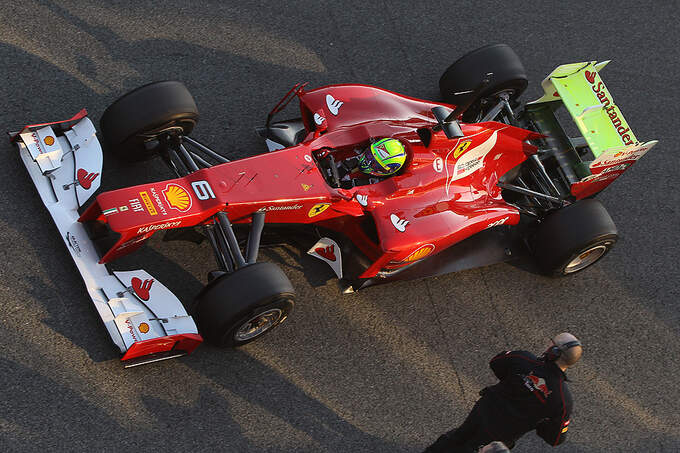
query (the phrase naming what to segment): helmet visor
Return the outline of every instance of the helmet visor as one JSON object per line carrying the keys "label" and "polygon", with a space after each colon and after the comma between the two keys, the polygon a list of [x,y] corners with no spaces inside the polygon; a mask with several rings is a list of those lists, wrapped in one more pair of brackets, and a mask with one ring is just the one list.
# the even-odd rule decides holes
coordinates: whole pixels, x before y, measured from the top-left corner
{"label": "helmet visor", "polygon": [[361,171],[367,174],[379,176],[385,175],[387,172],[385,168],[378,162],[369,148],[362,153],[359,157],[359,167]]}

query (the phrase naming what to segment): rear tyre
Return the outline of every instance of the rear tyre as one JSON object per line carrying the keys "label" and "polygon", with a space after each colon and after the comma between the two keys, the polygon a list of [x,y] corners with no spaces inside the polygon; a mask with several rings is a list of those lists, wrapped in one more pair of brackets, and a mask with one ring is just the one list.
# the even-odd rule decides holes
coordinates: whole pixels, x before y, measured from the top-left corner
{"label": "rear tyre", "polygon": [[104,144],[109,151],[128,161],[146,160],[156,154],[159,137],[176,134],[189,135],[198,120],[198,110],[193,98],[183,83],[178,81],[163,81],[150,83],[125,94],[108,107],[101,118],[100,125]]}
{"label": "rear tyre", "polygon": [[256,263],[218,277],[207,284],[195,299],[195,314],[201,334],[211,343],[220,347],[236,347],[249,343],[270,331],[286,319],[294,308],[294,289],[288,278],[279,267],[271,263]]}
{"label": "rear tyre", "polygon": [[487,73],[493,73],[490,84],[474,99],[472,104],[463,115],[463,121],[473,122],[481,111],[483,111],[485,100],[491,101],[501,93],[506,92],[509,96],[510,100],[515,101],[528,85],[527,73],[521,61],[515,52],[507,44],[494,44],[479,48],[466,54],[455,62],[444,72],[439,81],[439,87],[444,102],[455,105],[460,105],[469,102],[472,94],[468,92],[478,87],[485,78]]}
{"label": "rear tyre", "polygon": [[599,201],[592,199],[582,200],[548,215],[544,221],[539,225],[531,241],[535,259],[540,271],[545,274],[552,276],[566,276],[583,270],[599,261],[614,245],[618,238],[616,226],[604,207]]}

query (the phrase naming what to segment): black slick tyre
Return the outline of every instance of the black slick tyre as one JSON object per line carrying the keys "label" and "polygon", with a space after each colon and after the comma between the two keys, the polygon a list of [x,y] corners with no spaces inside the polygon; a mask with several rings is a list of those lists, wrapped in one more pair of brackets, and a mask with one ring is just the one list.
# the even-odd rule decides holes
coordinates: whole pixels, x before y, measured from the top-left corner
{"label": "black slick tyre", "polygon": [[618,238],[616,226],[603,205],[595,199],[585,199],[550,214],[539,224],[531,241],[535,260],[541,272],[551,276],[565,276],[581,271],[594,264],[607,254],[614,245]]}
{"label": "black slick tyre", "polygon": [[288,278],[278,266],[272,263],[263,262],[246,266],[231,273],[222,275],[208,283],[196,298],[194,306],[195,315],[200,333],[211,343],[220,347],[234,347],[246,344],[260,337],[274,328],[286,319],[294,308],[294,289]]}
{"label": "black slick tyre", "polygon": [[[474,50],[464,55],[446,69],[438,82],[443,101],[457,106],[472,101],[472,105],[463,115],[464,120],[469,121],[480,112],[482,100],[496,95],[502,92],[507,92],[513,102],[528,86],[527,72],[517,54],[507,44],[492,44]],[[476,89],[489,73],[493,73],[490,83],[473,101],[469,98],[475,94],[470,92]]]}
{"label": "black slick tyre", "polygon": [[125,160],[132,161],[146,160],[156,154],[152,145],[162,134],[174,134],[189,135],[198,120],[198,110],[193,98],[183,83],[178,81],[162,81],[148,84],[138,88],[120,97],[106,109],[100,121],[100,128],[106,149]]}

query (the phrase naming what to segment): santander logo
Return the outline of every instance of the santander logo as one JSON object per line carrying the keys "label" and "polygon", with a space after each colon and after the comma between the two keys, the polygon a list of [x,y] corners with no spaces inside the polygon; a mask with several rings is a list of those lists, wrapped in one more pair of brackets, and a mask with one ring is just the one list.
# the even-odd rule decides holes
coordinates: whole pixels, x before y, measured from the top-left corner
{"label": "santander logo", "polygon": [[324,248],[320,247],[319,247],[315,249],[315,252],[322,257],[330,261],[334,261],[336,260],[336,256],[334,252],[334,245],[330,245]]}
{"label": "santander logo", "polygon": [[327,263],[332,269],[339,279],[343,277],[342,260],[342,251],[338,244],[333,239],[326,237],[322,237],[306,252],[310,255]]}
{"label": "santander logo", "polygon": [[154,281],[153,279],[147,279],[143,281],[135,276],[131,281],[132,286],[134,291],[138,297],[144,301],[148,301],[150,297],[149,293],[152,285]]}
{"label": "santander logo", "polygon": [[591,84],[594,84],[595,82],[595,78],[596,74],[595,72],[585,71],[584,75],[585,75],[586,80]]}
{"label": "santander logo", "polygon": [[405,232],[406,227],[409,223],[409,221],[405,219],[401,219],[398,215],[394,214],[390,214],[390,219],[393,225],[397,231],[401,232]]}
{"label": "santander logo", "polygon": [[633,137],[632,133],[622,117],[619,110],[615,105],[602,81],[596,81],[596,72],[584,71],[584,78],[591,84],[591,88],[602,105],[616,131],[625,145],[633,145]]}
{"label": "santander logo", "polygon": [[326,96],[326,103],[329,110],[334,116],[337,116],[340,108],[343,104],[343,102],[334,98],[332,95],[328,94]]}
{"label": "santander logo", "polygon": [[87,190],[90,189],[93,182],[98,177],[99,173],[90,172],[80,167],[77,171],[77,179],[80,186]]}

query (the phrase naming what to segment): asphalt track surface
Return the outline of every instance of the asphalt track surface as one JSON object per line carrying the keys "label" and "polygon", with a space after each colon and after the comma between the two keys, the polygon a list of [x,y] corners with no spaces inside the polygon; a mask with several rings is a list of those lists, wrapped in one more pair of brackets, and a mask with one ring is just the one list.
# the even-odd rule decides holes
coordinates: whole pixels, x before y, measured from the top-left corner
{"label": "asphalt track surface", "polygon": [[[96,122],[108,104],[125,91],[154,80],[182,79],[192,92],[203,115],[194,135],[235,159],[265,150],[252,130],[293,83],[308,80],[311,86],[352,82],[376,85],[416,97],[436,99],[439,74],[460,55],[487,43],[506,42],[523,58],[531,79],[527,98],[538,96],[541,79],[560,63],[613,59],[602,74],[639,139],[659,139],[661,143],[600,196],[622,234],[618,245],[601,263],[570,279],[550,279],[504,264],[428,279],[373,288],[343,297],[328,267],[288,246],[263,252],[263,259],[280,263],[298,290],[298,304],[291,319],[271,334],[240,350],[221,350],[204,344],[191,356],[124,371],[77,273],[13,146],[1,143],[0,252],[0,451],[89,450],[272,452],[417,452],[465,418],[480,388],[495,382],[486,362],[493,354],[512,347],[541,352],[552,334],[568,329],[586,343],[584,360],[570,373],[576,403],[568,441],[560,452],[667,452],[680,450],[680,393],[676,369],[680,355],[678,296],[678,173],[679,63],[677,2],[611,2],[608,7],[589,2],[523,2],[520,9],[487,2],[335,2],[313,1],[270,2],[148,1],[98,3],[26,0],[0,3],[0,90],[0,128],[7,130],[32,122],[64,119],[86,106]],[[214,263],[208,246],[180,242],[164,243],[157,237],[122,266],[145,268],[186,301],[199,291]],[[105,159],[104,190],[171,177],[158,162],[129,167]],[[550,448],[530,432],[514,451],[547,452]]]}

